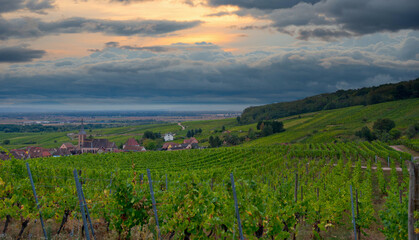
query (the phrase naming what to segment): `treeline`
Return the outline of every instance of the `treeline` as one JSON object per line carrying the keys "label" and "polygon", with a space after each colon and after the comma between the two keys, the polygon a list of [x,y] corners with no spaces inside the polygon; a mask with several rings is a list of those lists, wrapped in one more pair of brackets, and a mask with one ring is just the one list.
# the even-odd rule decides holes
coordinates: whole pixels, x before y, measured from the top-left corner
{"label": "treeline", "polygon": [[[25,132],[61,132],[72,131],[80,129],[80,125],[68,125],[50,126],[46,126],[39,124],[27,125],[5,124],[1,124],[0,127],[0,131],[2,131],[6,133]],[[86,124],[88,125],[84,125],[86,130],[87,129],[95,129],[111,127],[115,127],[115,125],[103,124]]]}
{"label": "treeline", "polygon": [[186,137],[190,138],[193,137],[198,134],[202,133],[202,129],[200,128],[198,129],[196,129],[188,130]]}
{"label": "treeline", "polygon": [[386,84],[375,87],[371,87],[352,90],[340,90],[334,93],[322,94],[295,101],[278,103],[246,108],[239,119],[237,118],[240,124],[244,124],[256,122],[263,120],[275,119],[283,117],[317,111],[341,108],[359,105],[370,105],[385,102],[419,97],[419,77],[416,80],[406,81],[394,84]]}

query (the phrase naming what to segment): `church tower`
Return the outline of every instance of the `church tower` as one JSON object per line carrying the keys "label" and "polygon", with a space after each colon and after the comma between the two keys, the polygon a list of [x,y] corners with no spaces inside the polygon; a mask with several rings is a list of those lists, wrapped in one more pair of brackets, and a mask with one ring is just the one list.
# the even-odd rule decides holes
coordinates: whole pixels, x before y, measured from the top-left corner
{"label": "church tower", "polygon": [[81,122],[81,127],[79,132],[78,135],[78,145],[81,151],[83,144],[84,146],[84,142],[86,138],[86,133],[84,129],[83,120],[83,118]]}

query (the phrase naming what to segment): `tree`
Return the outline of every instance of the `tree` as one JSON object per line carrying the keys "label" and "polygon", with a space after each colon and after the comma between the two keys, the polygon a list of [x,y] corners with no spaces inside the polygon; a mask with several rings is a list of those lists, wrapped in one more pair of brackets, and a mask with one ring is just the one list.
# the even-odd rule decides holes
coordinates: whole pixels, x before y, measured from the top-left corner
{"label": "tree", "polygon": [[215,146],[214,141],[214,137],[212,136],[210,136],[208,140],[209,143],[211,147],[214,147]]}
{"label": "tree", "polygon": [[253,128],[249,128],[248,133],[248,138],[253,139],[255,138],[255,130],[254,132]]}
{"label": "tree", "polygon": [[186,135],[188,139],[189,138],[193,136],[191,131],[189,129]]}
{"label": "tree", "polygon": [[379,119],[374,123],[373,127],[374,131],[388,132],[395,127],[395,122],[390,119]]}
{"label": "tree", "polygon": [[261,130],[261,126],[263,122],[264,121],[259,121],[257,124],[257,130]]}
{"label": "tree", "polygon": [[143,139],[155,139],[155,134],[151,131],[145,131],[143,135]]}
{"label": "tree", "polygon": [[282,122],[274,121],[272,121],[270,125],[272,126],[273,132],[274,133],[278,133],[284,131],[283,124]]}
{"label": "tree", "polygon": [[158,146],[157,147],[157,142],[151,139],[147,139],[143,141],[143,143],[144,147],[148,150],[156,150]]}
{"label": "tree", "polygon": [[390,134],[392,138],[396,140],[400,138],[401,134],[401,131],[396,129],[393,129],[389,131],[389,135]]}
{"label": "tree", "polygon": [[237,116],[236,120],[238,124],[240,124],[240,120],[241,120],[240,116]]}
{"label": "tree", "polygon": [[273,134],[274,133],[273,129],[271,125],[266,125],[263,129],[261,134],[263,135],[261,136],[268,136]]}
{"label": "tree", "polygon": [[210,135],[209,140],[210,147],[215,148],[215,147],[219,147],[222,143],[219,137],[217,136],[214,138],[212,135],[211,137]]}
{"label": "tree", "polygon": [[239,139],[238,135],[234,134],[228,134],[224,136],[224,140],[227,141],[225,142],[231,145],[236,145],[240,144],[240,137]]}
{"label": "tree", "polygon": [[415,137],[419,130],[419,123],[414,124],[416,125],[411,125],[406,129],[405,134],[406,134],[408,138],[412,138]]}
{"label": "tree", "polygon": [[[268,135],[263,135],[265,134],[269,134],[277,133],[285,131],[285,130],[283,127],[283,122],[275,121],[259,121],[257,125],[257,129],[263,131],[265,127],[270,126],[267,131],[263,134],[262,132],[263,137]],[[273,131],[272,132],[272,133],[269,132]]]}
{"label": "tree", "polygon": [[376,139],[376,138],[373,133],[372,133],[368,127],[364,126],[360,131],[355,132],[355,135],[368,141],[372,141]]}
{"label": "tree", "polygon": [[222,142],[220,138],[218,137],[220,136],[216,136],[214,140],[214,141],[216,145],[216,147],[218,147],[222,145]]}
{"label": "tree", "polygon": [[156,139],[161,138],[161,133],[160,132],[156,133],[158,132],[154,133],[155,140]]}
{"label": "tree", "polygon": [[222,131],[225,131],[226,129],[224,125],[222,127]]}
{"label": "tree", "polygon": [[10,140],[7,139],[3,141],[4,146],[5,145],[9,145],[10,144]]}

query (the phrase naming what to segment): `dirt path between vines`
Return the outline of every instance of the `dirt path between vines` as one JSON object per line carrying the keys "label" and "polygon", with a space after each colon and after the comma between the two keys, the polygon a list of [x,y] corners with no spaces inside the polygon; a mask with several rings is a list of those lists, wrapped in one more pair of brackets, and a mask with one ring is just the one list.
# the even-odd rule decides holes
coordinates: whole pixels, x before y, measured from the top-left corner
{"label": "dirt path between vines", "polygon": [[414,160],[419,160],[419,153],[403,145],[394,145],[390,146],[390,147],[397,151],[404,152],[411,154],[413,156]]}

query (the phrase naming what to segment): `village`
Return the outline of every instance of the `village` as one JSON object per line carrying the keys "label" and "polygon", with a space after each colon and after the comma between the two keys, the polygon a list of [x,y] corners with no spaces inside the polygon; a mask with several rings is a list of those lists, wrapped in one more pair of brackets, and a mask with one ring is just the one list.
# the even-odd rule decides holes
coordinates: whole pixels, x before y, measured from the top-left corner
{"label": "village", "polygon": [[[144,152],[148,150],[145,147],[140,145],[138,141],[134,138],[130,138],[119,148],[115,143],[110,141],[107,139],[97,139],[90,137],[88,138],[82,121],[78,134],[78,144],[76,145],[69,142],[64,143],[58,148],[47,148],[36,146],[29,146],[19,149],[12,149],[8,152],[4,151],[0,151],[0,159],[5,160],[13,158],[18,159],[38,158],[49,157],[55,157],[77,155],[90,153],[91,154],[130,152]],[[170,133],[166,133],[163,137],[165,142],[161,148],[157,149],[159,151],[169,151],[193,149],[203,149],[197,144],[199,143],[197,139],[193,137],[183,140],[183,143],[178,143],[172,142],[174,139],[174,134]]]}

